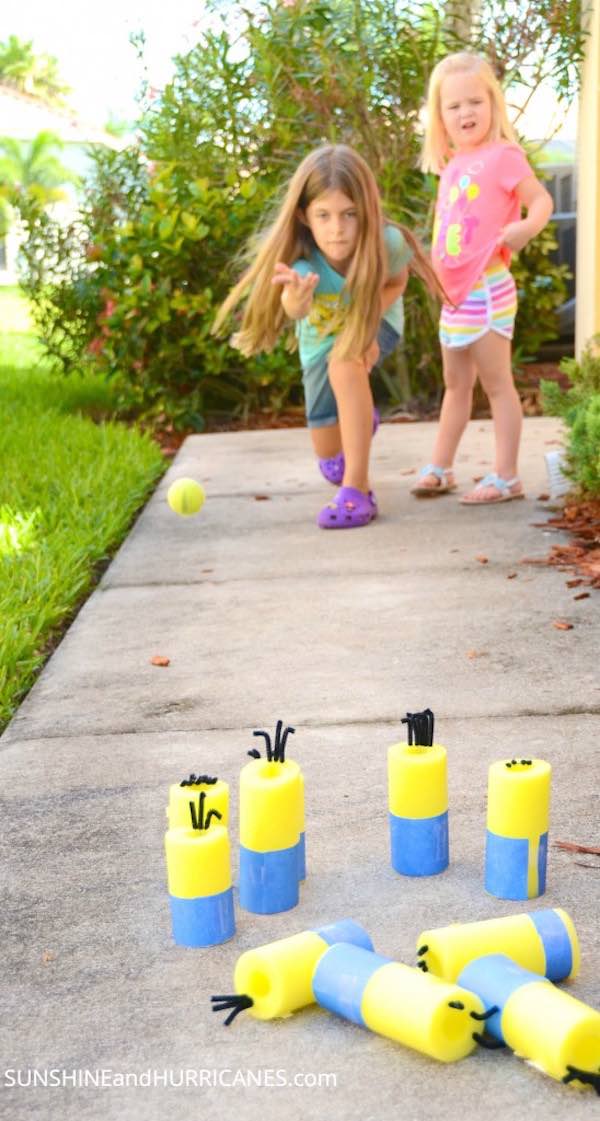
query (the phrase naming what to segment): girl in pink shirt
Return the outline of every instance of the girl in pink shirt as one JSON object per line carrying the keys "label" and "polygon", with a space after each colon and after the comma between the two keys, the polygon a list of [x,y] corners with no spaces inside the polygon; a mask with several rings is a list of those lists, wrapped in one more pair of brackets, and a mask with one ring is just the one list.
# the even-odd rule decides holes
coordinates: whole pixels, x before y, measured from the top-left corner
{"label": "girl in pink shirt", "polygon": [[[521,404],[512,377],[511,346],[516,308],[516,286],[508,268],[512,251],[518,251],[547,224],[552,212],[552,198],[533,174],[508,120],[503,94],[488,61],[467,51],[447,56],[431,72],[428,97],[428,119],[422,163],[423,170],[440,174],[432,248],[433,266],[449,300],[442,307],[440,326],[445,391],[431,463],[424,467],[412,492],[419,497],[432,497],[457,489],[452,466],[458,444],[471,414],[473,388],[478,375],[490,402],[496,441],[495,469],[460,500],[465,504],[478,505],[502,502],[524,497],[516,469],[522,420]],[[522,205],[528,210],[526,218],[521,217]]]}

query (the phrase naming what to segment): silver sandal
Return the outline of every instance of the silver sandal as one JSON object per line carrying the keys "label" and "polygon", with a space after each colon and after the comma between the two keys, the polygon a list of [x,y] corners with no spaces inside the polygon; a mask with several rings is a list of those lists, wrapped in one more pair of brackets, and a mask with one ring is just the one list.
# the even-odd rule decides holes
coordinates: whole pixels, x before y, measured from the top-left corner
{"label": "silver sandal", "polygon": [[421,485],[417,482],[410,492],[417,497],[435,497],[455,490],[457,485],[454,481],[450,483],[449,478],[453,473],[453,468],[442,468],[432,464],[428,464],[419,471],[419,477],[423,478],[429,475],[433,475],[439,480],[439,485],[435,486],[429,486]]}

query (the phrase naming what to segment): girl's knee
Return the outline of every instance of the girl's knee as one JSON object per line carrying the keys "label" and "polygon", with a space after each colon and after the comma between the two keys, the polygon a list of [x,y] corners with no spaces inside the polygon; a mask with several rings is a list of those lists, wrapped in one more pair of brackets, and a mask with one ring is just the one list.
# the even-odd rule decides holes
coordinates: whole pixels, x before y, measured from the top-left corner
{"label": "girl's knee", "polygon": [[489,400],[493,400],[518,396],[511,369],[496,369],[494,370],[482,370],[480,373],[480,380],[485,393]]}
{"label": "girl's knee", "polygon": [[445,350],[443,356],[443,377],[445,388],[458,393],[470,394],[474,387],[477,376],[477,369],[473,360],[469,354],[456,351],[451,353]]}
{"label": "girl's knee", "polygon": [[467,398],[471,396],[473,391],[476,379],[476,374],[466,370],[461,373],[444,371],[444,381],[445,389],[459,397],[463,397]]}
{"label": "girl's knee", "polygon": [[342,359],[331,357],[328,365],[329,379],[332,385],[342,386],[347,383],[352,383],[356,381],[357,377],[363,377],[368,380],[369,375],[365,364],[363,361],[346,358]]}

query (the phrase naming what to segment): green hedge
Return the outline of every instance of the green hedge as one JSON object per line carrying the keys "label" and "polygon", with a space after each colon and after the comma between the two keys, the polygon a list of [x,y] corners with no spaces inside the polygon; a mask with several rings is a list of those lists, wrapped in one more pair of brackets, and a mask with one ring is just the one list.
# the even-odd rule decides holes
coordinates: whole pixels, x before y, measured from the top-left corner
{"label": "green hedge", "polygon": [[600,496],[600,334],[591,340],[580,359],[563,359],[560,369],[568,376],[571,386],[565,392],[555,382],[541,381],[543,407],[545,412],[563,417],[567,427],[566,455],[567,459],[566,473],[581,490],[593,496]]}
{"label": "green hedge", "polygon": [[[403,9],[395,0],[301,0],[289,5],[267,0],[243,29],[228,30],[225,4],[222,29],[206,32],[196,47],[176,60],[175,77],[159,99],[147,104],[135,150],[95,152],[93,177],[78,220],[61,230],[25,195],[18,200],[29,234],[24,251],[24,283],[34,303],[39,332],[48,353],[67,371],[91,362],[114,380],[120,413],[201,430],[206,417],[298,404],[302,398],[297,360],[280,347],[271,354],[249,361],[208,333],[216,310],[241,268],[240,254],[248,238],[274,211],[282,184],[309,149],[327,140],[353,144],[368,160],[380,185],[387,213],[429,239],[437,181],[416,171],[420,148],[420,115],[428,74],[440,56],[462,44],[434,6],[419,3]],[[538,81],[543,64],[557,87],[570,75],[580,42],[572,21],[576,0],[550,11],[545,0],[516,3],[500,17],[484,0],[474,44],[493,58],[508,84],[514,79]],[[396,364],[388,365],[384,391],[390,401],[435,397],[441,385],[436,306],[419,282],[412,280],[406,294],[406,345]],[[548,230],[519,256],[515,270],[521,296],[516,342],[519,358],[534,355],[542,342],[556,334],[556,308],[564,299],[564,271],[551,264],[553,237]],[[496,49],[510,31],[511,54],[501,64]],[[522,68],[535,46],[538,70]]]}

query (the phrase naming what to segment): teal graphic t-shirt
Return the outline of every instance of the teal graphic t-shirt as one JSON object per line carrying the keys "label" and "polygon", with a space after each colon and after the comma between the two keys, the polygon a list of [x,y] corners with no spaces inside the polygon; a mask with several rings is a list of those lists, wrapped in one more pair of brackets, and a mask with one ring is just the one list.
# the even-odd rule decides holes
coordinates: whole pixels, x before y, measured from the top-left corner
{"label": "teal graphic t-shirt", "polygon": [[[339,295],[345,285],[345,277],[333,269],[315,246],[307,257],[296,260],[291,266],[301,277],[311,273],[318,273],[319,281],[314,293],[311,309],[308,316],[296,322],[296,333],[299,345],[300,361],[303,367],[307,367],[327,354],[334,344],[335,337],[332,333],[324,336],[320,333],[327,322],[331,320],[337,310]],[[388,275],[392,277],[398,275],[410,260],[413,254],[401,231],[394,226],[385,225],[383,237],[388,260]],[[399,297],[385,312],[382,317],[402,336],[404,327],[403,298]]]}

